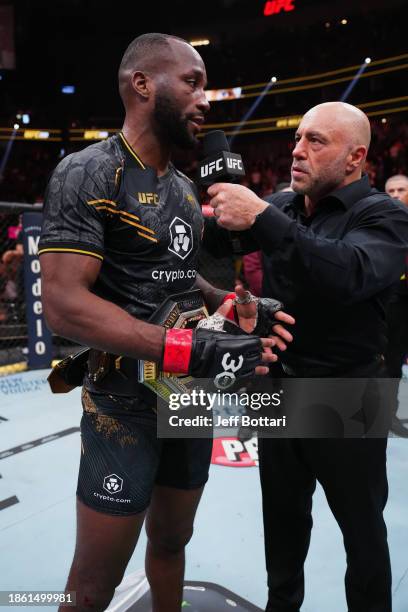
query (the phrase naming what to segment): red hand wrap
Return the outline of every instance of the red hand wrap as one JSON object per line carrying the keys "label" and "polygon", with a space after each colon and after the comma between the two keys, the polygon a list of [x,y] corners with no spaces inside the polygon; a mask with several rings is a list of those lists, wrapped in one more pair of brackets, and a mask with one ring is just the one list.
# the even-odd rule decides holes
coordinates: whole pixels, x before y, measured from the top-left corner
{"label": "red hand wrap", "polygon": [[163,371],[168,372],[186,374],[188,373],[192,349],[193,333],[193,329],[179,329],[171,329],[166,331],[163,361]]}
{"label": "red hand wrap", "polygon": [[[226,318],[230,320],[235,322],[235,319],[234,308],[232,304],[231,308],[226,315]],[[223,305],[227,300],[231,299],[234,300],[236,297],[236,293],[229,293],[223,298],[222,303]]]}

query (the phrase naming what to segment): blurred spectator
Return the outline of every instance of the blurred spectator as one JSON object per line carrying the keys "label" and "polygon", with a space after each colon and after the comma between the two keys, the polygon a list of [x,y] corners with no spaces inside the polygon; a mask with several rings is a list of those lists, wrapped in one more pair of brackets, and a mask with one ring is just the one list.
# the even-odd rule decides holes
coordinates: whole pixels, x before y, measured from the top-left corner
{"label": "blurred spectator", "polygon": [[[42,200],[49,175],[63,155],[87,146],[85,142],[54,143],[50,142],[42,143],[29,141],[14,143],[11,156],[5,170],[4,177],[0,184],[0,201],[31,202]],[[293,132],[289,131],[275,132],[272,139],[266,134],[249,135],[236,140],[234,150],[242,154],[247,172],[245,184],[255,191],[259,196],[264,197],[280,190],[279,184],[288,181],[291,162],[291,153],[293,146]],[[372,121],[373,138],[366,170],[372,186],[382,189],[386,178],[393,175],[408,175],[408,123],[400,119],[395,119],[384,124],[379,121]],[[236,106],[233,113],[230,105],[221,103],[212,105],[217,121],[241,119],[242,115],[242,107]],[[177,165],[192,179],[196,179],[197,153],[192,151],[191,155],[177,161]]]}
{"label": "blurred spectator", "polygon": [[394,175],[387,180],[385,186],[385,191],[392,197],[398,199],[405,204],[408,205],[408,177],[404,175]]}
{"label": "blurred spectator", "polygon": [[21,225],[9,226],[7,230],[8,239],[7,243],[9,247],[13,244],[13,248],[7,248],[0,257],[0,322],[4,322],[8,320],[10,312],[10,304],[13,304],[19,298],[21,299],[23,284],[23,246],[21,238]]}
{"label": "blurred spectator", "polygon": [[242,272],[247,285],[252,294],[259,297],[262,296],[263,269],[262,262],[262,255],[260,251],[256,251],[256,252],[243,256],[243,267]]}

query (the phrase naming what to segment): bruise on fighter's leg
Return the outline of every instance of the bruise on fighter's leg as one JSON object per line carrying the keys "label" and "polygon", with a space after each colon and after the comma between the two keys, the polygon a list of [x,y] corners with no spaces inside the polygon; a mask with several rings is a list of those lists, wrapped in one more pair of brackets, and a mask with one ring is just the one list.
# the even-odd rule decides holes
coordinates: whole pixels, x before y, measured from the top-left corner
{"label": "bruise on fighter's leg", "polygon": [[89,417],[91,417],[96,431],[107,438],[115,438],[116,440],[122,447],[137,444],[137,439],[126,425],[114,417],[100,412],[96,404],[87,390],[83,388],[82,393],[82,401],[84,410]]}

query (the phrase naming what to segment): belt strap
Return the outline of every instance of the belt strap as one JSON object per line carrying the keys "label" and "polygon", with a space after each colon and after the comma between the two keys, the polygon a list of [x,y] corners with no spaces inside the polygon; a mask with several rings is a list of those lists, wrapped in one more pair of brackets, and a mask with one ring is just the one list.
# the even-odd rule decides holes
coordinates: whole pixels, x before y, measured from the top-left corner
{"label": "belt strap", "polygon": [[122,396],[137,397],[151,404],[157,402],[154,394],[138,381],[139,360],[127,357],[119,356],[91,348],[88,363],[88,370],[86,386],[92,391]]}

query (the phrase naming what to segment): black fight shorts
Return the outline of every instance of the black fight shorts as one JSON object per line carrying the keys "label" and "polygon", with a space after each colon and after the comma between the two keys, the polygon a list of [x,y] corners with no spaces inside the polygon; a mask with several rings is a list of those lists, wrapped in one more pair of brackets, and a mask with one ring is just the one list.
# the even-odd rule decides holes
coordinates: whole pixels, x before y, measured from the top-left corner
{"label": "black fight shorts", "polygon": [[145,511],[149,505],[154,485],[158,485],[187,490],[200,488],[207,482],[211,457],[212,439],[158,439],[156,415],[152,409],[138,399],[92,393],[84,389],[82,393],[83,413],[81,424],[81,456],[78,481],[77,495],[81,502],[97,511],[113,515],[131,515]]}

